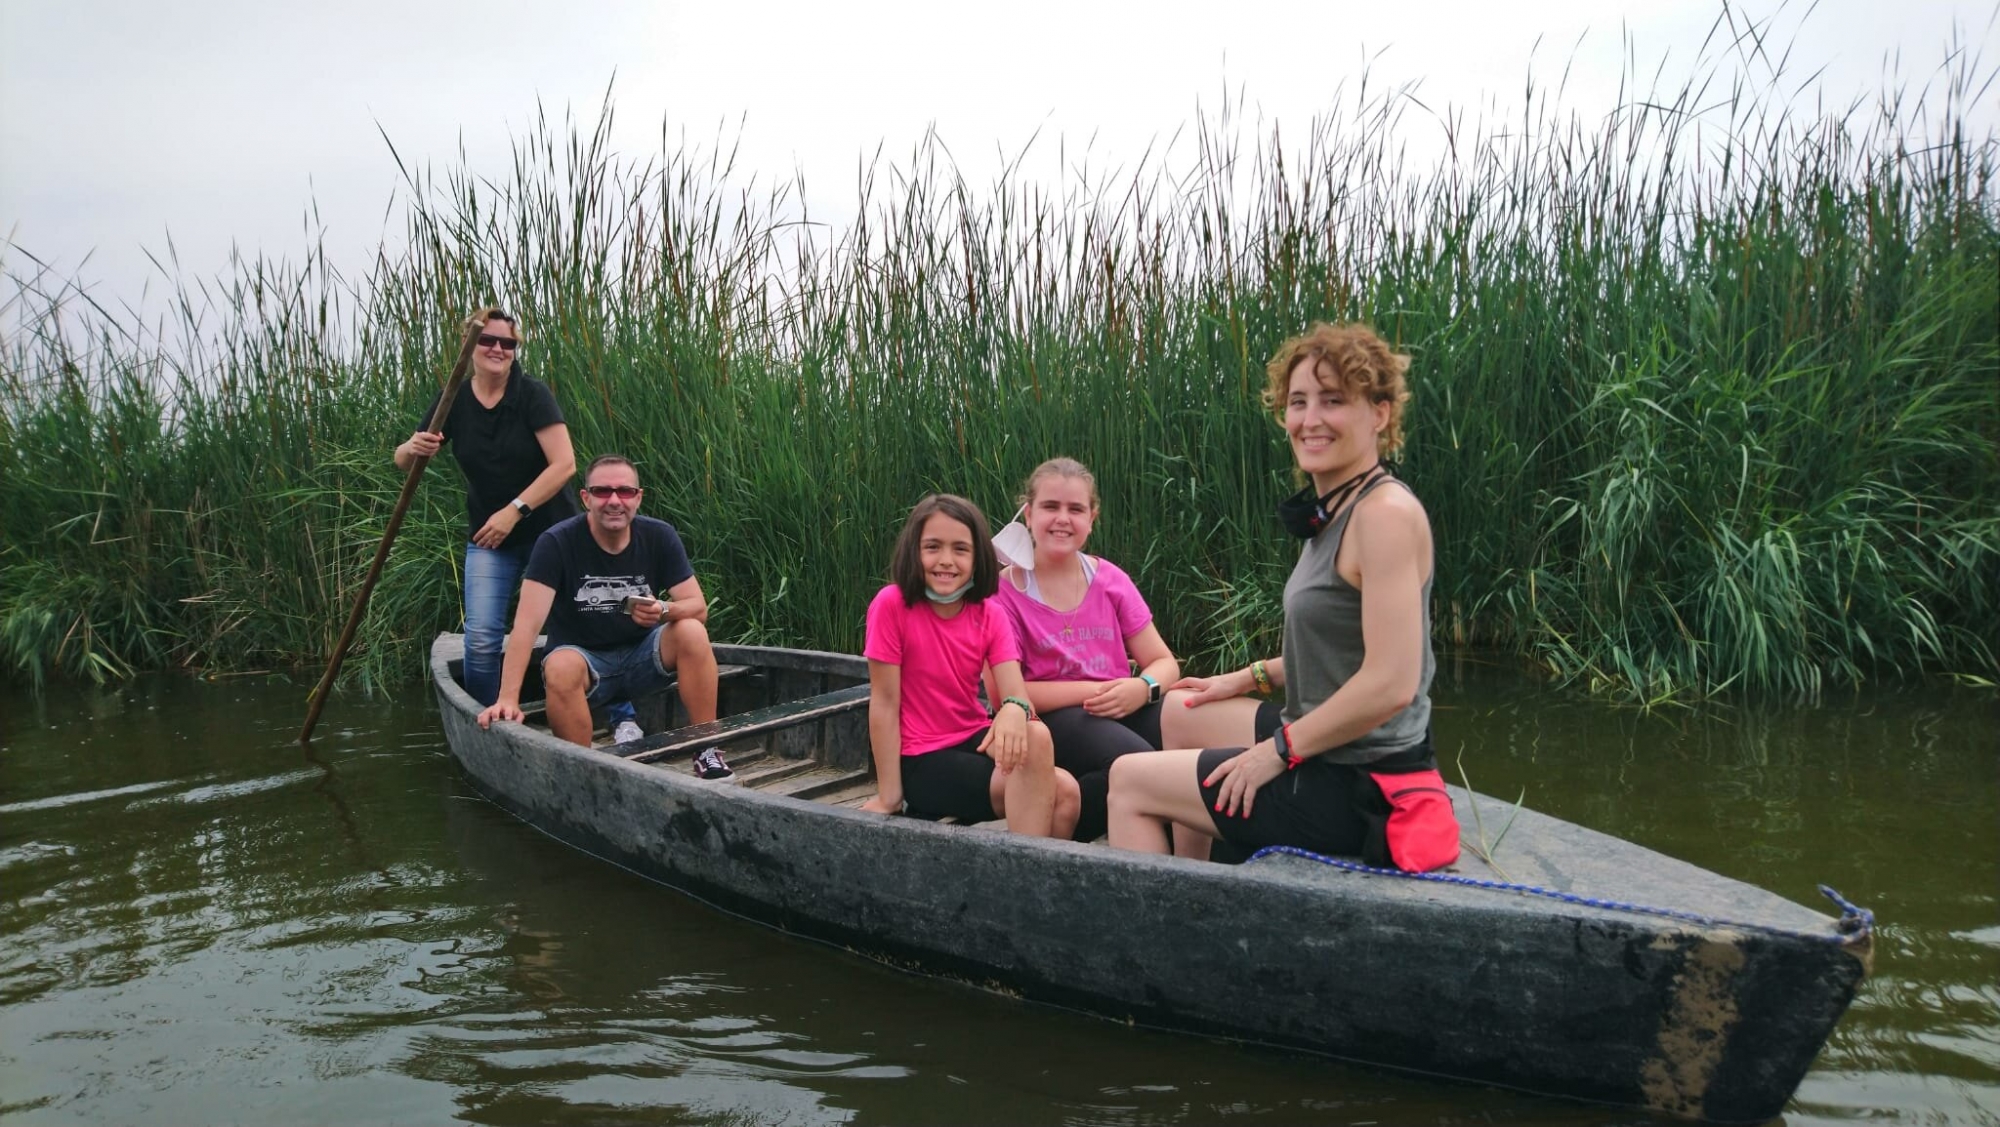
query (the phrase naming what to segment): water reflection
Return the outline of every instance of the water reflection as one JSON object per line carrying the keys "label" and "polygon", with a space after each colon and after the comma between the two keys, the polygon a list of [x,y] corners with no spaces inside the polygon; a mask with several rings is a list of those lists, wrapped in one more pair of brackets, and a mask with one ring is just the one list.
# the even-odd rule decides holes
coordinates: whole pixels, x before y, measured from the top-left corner
{"label": "water reflection", "polygon": [[[753,927],[551,842],[473,795],[444,752],[427,700],[342,702],[307,752],[296,746],[297,689],[166,680],[0,701],[0,1109],[10,1121],[362,1121],[799,1123],[1018,1122],[1161,1124],[1242,1120],[1345,1123],[1637,1123],[1645,1118],[1120,1026],[902,975],[843,953]],[[1638,714],[1553,695],[1519,679],[1464,665],[1441,676],[1436,737],[1449,776],[1458,750],[1474,784],[1812,903],[1820,880],[1875,909],[1884,922],[1874,976],[1795,1101],[1786,1121],[1991,1122],[2000,1103],[2000,789],[1991,742],[1992,696],[1946,691],[1882,695],[1813,710],[1749,709]]]}

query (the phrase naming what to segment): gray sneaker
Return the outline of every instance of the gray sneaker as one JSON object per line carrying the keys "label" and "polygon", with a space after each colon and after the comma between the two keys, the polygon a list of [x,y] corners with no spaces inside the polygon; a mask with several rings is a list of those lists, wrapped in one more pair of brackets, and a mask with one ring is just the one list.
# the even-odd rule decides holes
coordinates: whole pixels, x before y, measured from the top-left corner
{"label": "gray sneaker", "polygon": [[709,747],[696,755],[693,761],[694,771],[698,777],[707,780],[717,780],[731,777],[734,773],[726,763],[719,747]]}
{"label": "gray sneaker", "polygon": [[619,744],[634,742],[644,738],[644,732],[634,720],[628,719],[619,722],[612,731],[612,742]]}

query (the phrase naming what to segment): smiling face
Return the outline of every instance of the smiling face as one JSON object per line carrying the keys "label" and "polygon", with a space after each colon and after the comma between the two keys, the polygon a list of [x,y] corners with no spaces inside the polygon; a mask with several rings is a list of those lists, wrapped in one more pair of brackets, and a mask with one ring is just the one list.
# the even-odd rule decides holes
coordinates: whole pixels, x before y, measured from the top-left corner
{"label": "smiling face", "polygon": [[[639,479],[635,468],[629,464],[609,463],[597,467],[589,474],[581,493],[589,524],[599,535],[617,537],[626,533],[638,511],[642,495],[639,491]],[[597,494],[607,490],[611,492],[603,497]],[[626,496],[618,496],[621,490],[627,492]]]}
{"label": "smiling face", "polygon": [[971,529],[963,522],[941,512],[931,514],[923,524],[919,541],[919,559],[925,586],[936,595],[951,595],[973,579],[975,558],[974,539]]}
{"label": "smiling face", "polygon": [[[517,352],[495,345],[475,344],[473,360],[477,374],[492,379],[505,379]],[[479,335],[501,338],[518,343],[518,334],[516,325],[498,317],[491,317],[484,323]]]}
{"label": "smiling face", "polygon": [[1055,561],[1082,551],[1094,524],[1096,513],[1090,483],[1079,477],[1048,474],[1036,479],[1028,507],[1027,524],[1034,541],[1038,563]]}
{"label": "smiling face", "polygon": [[1313,478],[1315,492],[1324,493],[1379,461],[1378,435],[1389,422],[1390,404],[1374,401],[1338,385],[1325,386],[1314,372],[1315,361],[1310,357],[1300,360],[1291,370],[1283,421],[1297,466]]}

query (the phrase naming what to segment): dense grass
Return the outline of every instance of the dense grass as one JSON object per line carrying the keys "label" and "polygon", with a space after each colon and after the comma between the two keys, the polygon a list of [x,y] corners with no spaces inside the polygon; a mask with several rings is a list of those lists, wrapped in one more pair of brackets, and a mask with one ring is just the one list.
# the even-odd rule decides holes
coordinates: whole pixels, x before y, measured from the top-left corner
{"label": "dense grass", "polygon": [[[184,286],[172,322],[148,327],[103,310],[14,251],[11,321],[0,359],[0,663],[39,680],[50,669],[100,676],[171,663],[222,672],[323,661],[398,486],[389,457],[447,366],[462,313],[493,298],[525,315],[529,365],[563,400],[582,456],[618,449],[642,463],[650,508],[685,530],[723,637],[852,650],[902,513],[928,489],[964,492],[1001,518],[1022,475],[1045,455],[1072,453],[1096,467],[1106,507],[1092,544],[1134,572],[1174,646],[1201,669],[1276,650],[1279,590],[1293,554],[1270,512],[1292,481],[1281,435],[1257,404],[1264,358],[1310,319],[1366,318],[1416,357],[1405,473],[1427,503],[1437,531],[1436,635],[1440,645],[1512,653],[1595,688],[1646,701],[1727,691],[1806,692],[1871,678],[1944,672],[1993,679],[2000,598],[2000,212],[1993,197],[1995,137],[1966,135],[1962,110],[1978,93],[1963,66],[1919,98],[1805,120],[1741,89],[1636,98],[1591,123],[1558,114],[1532,89],[1521,121],[1447,124],[1452,154],[1432,168],[1411,167],[1397,147],[1409,101],[1365,90],[1300,139],[1254,136],[1224,115],[1197,123],[1183,159],[1050,191],[1017,174],[982,188],[963,182],[935,143],[868,173],[861,219],[838,232],[804,222],[798,186],[746,187],[723,154],[673,150],[639,166],[608,152],[608,116],[582,129],[543,122],[519,142],[509,178],[410,172],[408,238],[350,284],[310,249],[300,265],[245,262],[225,279]],[[420,495],[348,668],[374,684],[416,676],[423,641],[455,625],[461,491],[444,464]]]}

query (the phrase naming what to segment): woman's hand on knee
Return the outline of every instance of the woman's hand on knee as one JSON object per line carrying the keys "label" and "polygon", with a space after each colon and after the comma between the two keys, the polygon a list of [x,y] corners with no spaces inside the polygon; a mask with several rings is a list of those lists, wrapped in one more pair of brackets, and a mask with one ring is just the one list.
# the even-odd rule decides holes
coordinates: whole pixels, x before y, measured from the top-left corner
{"label": "woman's hand on knee", "polygon": [[1220,785],[1214,812],[1230,817],[1250,817],[1257,791],[1268,782],[1284,773],[1285,765],[1276,755],[1272,741],[1265,740],[1218,765],[1202,783],[1203,787]]}
{"label": "woman's hand on knee", "polygon": [[1182,677],[1168,688],[1181,707],[1192,708],[1215,701],[1231,699],[1248,694],[1255,685],[1251,675],[1247,670],[1238,670],[1211,677]]}

